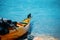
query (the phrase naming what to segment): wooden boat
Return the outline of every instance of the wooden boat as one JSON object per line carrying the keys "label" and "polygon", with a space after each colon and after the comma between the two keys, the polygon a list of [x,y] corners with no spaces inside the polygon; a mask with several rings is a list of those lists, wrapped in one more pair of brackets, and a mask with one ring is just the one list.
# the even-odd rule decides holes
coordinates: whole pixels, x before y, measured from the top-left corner
{"label": "wooden boat", "polygon": [[0,35],[1,40],[14,40],[16,38],[20,37],[26,33],[28,31],[30,23],[31,15],[30,13],[28,16],[28,17],[21,22],[17,22],[16,27],[17,25],[16,29],[10,29],[8,34],[2,35]]}

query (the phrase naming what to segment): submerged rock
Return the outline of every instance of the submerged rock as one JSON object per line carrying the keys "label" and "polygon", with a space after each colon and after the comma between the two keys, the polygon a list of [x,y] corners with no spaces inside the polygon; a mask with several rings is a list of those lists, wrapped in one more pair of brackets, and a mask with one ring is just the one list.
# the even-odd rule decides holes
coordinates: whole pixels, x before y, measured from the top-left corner
{"label": "submerged rock", "polygon": [[60,40],[51,36],[41,36],[39,37],[38,35],[36,38],[35,36],[33,40]]}
{"label": "submerged rock", "polygon": [[29,36],[25,39],[23,40],[58,40],[60,39],[47,35],[42,35],[38,36],[28,35]]}

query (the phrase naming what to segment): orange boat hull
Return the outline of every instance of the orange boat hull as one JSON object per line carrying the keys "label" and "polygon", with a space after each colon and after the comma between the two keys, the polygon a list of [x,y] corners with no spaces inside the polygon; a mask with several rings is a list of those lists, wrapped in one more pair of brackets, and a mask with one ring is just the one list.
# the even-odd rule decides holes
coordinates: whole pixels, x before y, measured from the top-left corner
{"label": "orange boat hull", "polygon": [[14,32],[7,34],[3,36],[1,36],[1,40],[14,40],[14,39],[22,36],[29,30],[26,30],[26,29],[22,27],[20,28],[19,29],[14,31]]}

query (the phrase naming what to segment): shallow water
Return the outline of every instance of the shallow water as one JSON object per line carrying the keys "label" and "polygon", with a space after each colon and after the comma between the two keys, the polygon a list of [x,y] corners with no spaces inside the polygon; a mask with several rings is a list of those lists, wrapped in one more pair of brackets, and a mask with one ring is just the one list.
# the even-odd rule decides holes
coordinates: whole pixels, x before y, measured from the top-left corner
{"label": "shallow water", "polygon": [[1,17],[13,20],[14,21],[21,21],[25,18],[26,18],[29,13],[33,14],[32,15],[31,24],[31,33],[37,35],[43,34],[43,35],[47,34],[45,35],[51,35],[57,37],[59,37],[60,39],[60,0],[0,0],[0,17]]}

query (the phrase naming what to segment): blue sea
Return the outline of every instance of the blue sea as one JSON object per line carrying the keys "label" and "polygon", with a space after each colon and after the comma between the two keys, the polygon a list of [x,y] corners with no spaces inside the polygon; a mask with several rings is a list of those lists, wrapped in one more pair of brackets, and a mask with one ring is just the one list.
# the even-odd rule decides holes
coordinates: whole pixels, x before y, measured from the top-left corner
{"label": "blue sea", "polygon": [[31,21],[31,34],[37,34],[35,35],[39,34],[40,35],[41,34],[52,35],[52,36],[60,38],[60,0],[0,0],[0,18],[2,18],[2,17],[7,19],[11,19],[13,21],[18,21],[19,22],[26,18],[29,13],[31,13],[32,16]]}

